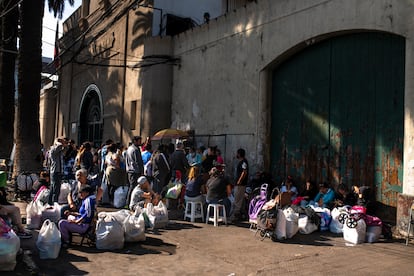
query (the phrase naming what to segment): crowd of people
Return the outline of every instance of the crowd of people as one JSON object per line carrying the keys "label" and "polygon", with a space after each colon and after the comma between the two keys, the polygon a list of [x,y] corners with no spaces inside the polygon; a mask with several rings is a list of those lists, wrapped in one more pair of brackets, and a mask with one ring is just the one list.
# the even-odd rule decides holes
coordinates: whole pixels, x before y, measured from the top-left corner
{"label": "crowd of people", "polygon": [[342,183],[337,186],[336,190],[326,182],[322,182],[316,185],[314,181],[307,179],[303,187],[296,187],[293,176],[288,175],[280,188],[280,193],[287,193],[289,198],[288,205],[297,205],[304,208],[310,205],[317,207],[332,209],[336,207],[360,205],[366,207],[368,213],[374,213],[372,195],[369,187],[365,186],[357,187],[359,186],[351,186],[350,188],[346,185]]}
{"label": "crowd of people", "polygon": [[[138,207],[144,208],[149,203],[156,204],[166,196],[168,184],[174,182],[181,182],[184,186],[181,198],[185,201],[198,201],[206,204],[219,203],[224,204],[230,222],[248,219],[248,208],[251,197],[261,184],[268,183],[269,189],[275,187],[270,174],[258,171],[250,180],[249,175],[249,166],[245,150],[240,147],[237,151],[233,177],[228,177],[231,173],[227,169],[218,146],[201,147],[197,148],[191,147],[185,148],[182,142],[166,145],[160,143],[154,151],[149,137],[145,141],[139,136],[134,136],[127,148],[108,139],[99,149],[95,149],[91,143],[85,141],[78,148],[73,140],[61,137],[56,139],[54,143],[45,154],[44,163],[45,169],[34,186],[36,193],[33,199],[43,205],[53,206],[58,200],[60,194],[62,181],[72,181],[70,191],[67,195],[67,203],[61,206],[59,227],[65,246],[70,242],[70,232],[82,233],[86,231],[93,217],[97,206],[107,203],[103,198],[107,197],[113,203],[116,188],[123,186],[128,188],[124,207],[132,211]],[[353,187],[349,190],[346,185],[340,184],[336,191],[324,181],[317,185],[311,180],[306,180],[303,187],[296,187],[294,178],[288,175],[280,188],[280,192],[289,194],[289,204],[298,205],[304,207],[310,205],[331,208],[335,206],[354,205],[362,201],[364,189]],[[0,201],[0,215],[9,216],[17,228],[19,236],[24,238],[32,236],[23,226],[18,208]]]}
{"label": "crowd of people", "polygon": [[[150,202],[156,204],[165,197],[168,184],[172,182],[181,182],[185,187],[182,191],[182,198],[186,200],[200,200],[206,203],[221,203],[226,205],[229,216],[232,205],[232,219],[240,219],[242,214],[247,215],[245,211],[245,188],[248,182],[248,163],[245,157],[245,150],[240,148],[237,152],[238,163],[235,173],[234,181],[226,177],[224,160],[219,149],[215,146],[197,148],[192,147],[184,148],[182,141],[175,144],[158,144],[154,151],[149,137],[144,141],[139,135],[131,138],[131,142],[127,148],[109,138],[98,150],[89,142],[84,142],[78,147],[72,139],[61,137],[56,138],[53,144],[48,150],[44,150],[44,171],[40,172],[40,177],[33,186],[34,193],[33,200],[43,206],[52,206],[60,200],[62,183],[67,182],[71,183],[65,204],[61,204],[59,228],[62,233],[62,238],[65,245],[69,242],[68,233],[73,232],[83,233],[88,228],[97,206],[108,204],[114,200],[114,194],[116,189],[121,186],[128,187],[125,207],[133,211],[137,206],[144,207]],[[1,215],[10,216],[13,224],[17,226],[19,235],[23,237],[31,237],[30,232],[22,226],[19,209],[10,203],[10,208],[2,204],[0,209]],[[110,202],[104,201],[105,196]]]}

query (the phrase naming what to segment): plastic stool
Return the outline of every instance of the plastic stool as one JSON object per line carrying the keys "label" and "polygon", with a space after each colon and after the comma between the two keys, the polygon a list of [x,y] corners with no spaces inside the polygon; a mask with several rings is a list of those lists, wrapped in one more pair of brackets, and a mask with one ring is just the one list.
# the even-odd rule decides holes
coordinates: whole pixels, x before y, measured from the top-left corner
{"label": "plastic stool", "polygon": [[[213,222],[215,227],[217,227],[219,222],[224,222],[227,226],[227,222],[226,211],[225,206],[221,204],[209,204],[207,208],[206,223],[207,225],[209,221],[212,221]],[[210,209],[213,208],[213,215],[211,218],[210,213]],[[222,213],[222,215],[220,215],[220,210]]]}
{"label": "plastic stool", "polygon": [[[202,202],[198,201],[187,201],[186,204],[184,214],[184,220],[186,220],[186,218],[190,218],[190,221],[193,222],[198,218],[201,218],[202,222],[204,222],[204,217],[203,206]],[[200,211],[197,210],[197,208],[200,208]]]}

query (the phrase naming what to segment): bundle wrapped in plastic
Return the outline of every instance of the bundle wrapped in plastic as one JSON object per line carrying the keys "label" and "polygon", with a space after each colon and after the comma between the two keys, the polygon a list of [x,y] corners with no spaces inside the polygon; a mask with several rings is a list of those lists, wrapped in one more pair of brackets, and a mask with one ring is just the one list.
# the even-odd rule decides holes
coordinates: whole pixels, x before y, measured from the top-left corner
{"label": "bundle wrapped in plastic", "polygon": [[38,239],[37,237],[36,245],[39,251],[39,257],[42,259],[56,259],[59,254],[61,246],[61,235],[59,230],[55,223],[47,219],[44,222],[39,232]]}
{"label": "bundle wrapped in plastic", "polygon": [[[98,213],[98,219],[96,227],[96,248],[104,250],[112,250],[119,249],[123,248],[124,244],[124,235],[123,222],[125,219],[120,222],[110,213],[104,212]],[[116,211],[112,213],[117,213]]]}
{"label": "bundle wrapped in plastic", "polygon": [[13,271],[16,265],[16,256],[20,248],[20,239],[0,216],[0,271]]}

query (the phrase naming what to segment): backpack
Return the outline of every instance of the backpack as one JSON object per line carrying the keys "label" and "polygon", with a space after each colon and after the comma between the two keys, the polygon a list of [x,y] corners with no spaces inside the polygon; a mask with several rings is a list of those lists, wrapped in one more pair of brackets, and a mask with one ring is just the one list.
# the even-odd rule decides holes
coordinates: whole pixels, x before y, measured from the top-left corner
{"label": "backpack", "polygon": [[267,210],[263,209],[260,210],[257,216],[257,227],[258,229],[267,230],[271,230],[273,231],[276,227],[276,226],[278,211],[277,205],[276,205],[270,209]]}
{"label": "backpack", "polygon": [[38,176],[36,174],[32,173],[33,174],[27,173],[21,173],[23,174],[19,174],[16,181],[17,181],[17,186],[18,190],[23,192],[26,191],[31,191],[34,183],[38,180]]}
{"label": "backpack", "polygon": [[260,194],[256,196],[250,201],[249,206],[248,213],[250,221],[251,220],[256,220],[260,211],[264,205],[267,201],[267,192],[268,184],[266,183],[264,184],[262,184],[260,190]]}

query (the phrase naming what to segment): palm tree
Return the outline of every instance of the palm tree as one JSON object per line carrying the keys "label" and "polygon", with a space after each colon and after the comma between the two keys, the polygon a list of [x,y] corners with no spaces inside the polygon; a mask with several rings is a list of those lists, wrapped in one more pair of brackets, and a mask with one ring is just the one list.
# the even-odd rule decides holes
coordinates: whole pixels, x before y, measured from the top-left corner
{"label": "palm tree", "polygon": [[[61,19],[64,11],[65,5],[65,0],[48,0],[48,3],[49,11],[54,13],[55,19],[57,16],[60,20]],[[73,6],[74,4],[74,0],[67,0],[70,5]]]}
{"label": "palm tree", "polygon": [[8,158],[10,154],[13,145],[15,104],[14,102],[15,96],[15,64],[17,56],[17,50],[18,12],[17,0],[6,0],[0,2],[0,13],[3,19],[0,25],[0,92],[0,131],[1,135],[0,144],[0,158]]}
{"label": "palm tree", "polygon": [[[45,0],[23,0],[20,6],[20,22],[21,28],[19,53],[18,100],[16,134],[16,152],[14,166],[14,175],[27,171],[33,172],[37,172],[41,169],[40,158],[39,158],[41,147],[40,139],[39,112],[42,60],[41,62],[42,28],[42,24]],[[61,18],[65,4],[65,0],[48,0],[49,9]],[[72,6],[75,0],[67,0]]]}

